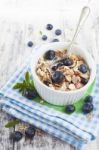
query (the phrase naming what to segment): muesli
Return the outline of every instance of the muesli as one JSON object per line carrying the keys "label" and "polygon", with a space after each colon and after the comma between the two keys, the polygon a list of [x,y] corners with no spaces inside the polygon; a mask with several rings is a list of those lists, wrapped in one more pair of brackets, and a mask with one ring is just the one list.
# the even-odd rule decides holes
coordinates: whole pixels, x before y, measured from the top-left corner
{"label": "muesli", "polygon": [[[65,91],[69,91],[79,89],[86,85],[88,83],[90,76],[90,70],[87,64],[84,59],[80,56],[76,54],[70,53],[72,54],[68,54],[67,51],[68,50],[48,50],[44,55],[39,58],[36,68],[36,72],[40,80],[47,86],[53,89],[58,90]],[[56,63],[54,65],[54,59]]]}

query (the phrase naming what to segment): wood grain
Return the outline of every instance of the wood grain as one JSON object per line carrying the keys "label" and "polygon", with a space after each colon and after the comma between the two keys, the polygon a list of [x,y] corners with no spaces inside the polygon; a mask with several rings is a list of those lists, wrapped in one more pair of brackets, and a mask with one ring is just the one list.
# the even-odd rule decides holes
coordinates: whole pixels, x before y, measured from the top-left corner
{"label": "wood grain", "polygon": [[[22,24],[20,25],[16,23],[13,23],[13,24],[3,21],[0,26],[0,30],[2,34],[0,38],[1,38],[0,47],[0,52],[1,56],[0,63],[0,87],[2,87],[10,77],[20,66],[25,60],[31,53],[31,48],[27,48],[27,43],[25,43],[33,33],[33,31],[31,27],[30,29],[30,25],[26,25],[26,24],[22,26]],[[33,150],[41,150],[52,149],[57,150],[60,146],[60,149],[64,150],[66,149],[70,150],[74,150],[75,149],[65,143],[45,133],[41,137],[37,135],[35,137],[33,141],[25,141],[25,138],[23,138],[20,142],[16,143],[11,142],[9,138],[10,134],[15,130],[12,128],[10,129],[6,129],[5,126],[9,119],[8,115],[7,115],[3,112],[1,112],[0,115],[0,150],[29,150],[35,149]],[[17,130],[17,126],[15,129],[16,130]]]}
{"label": "wood grain", "polygon": [[[33,33],[34,31],[33,26],[32,24],[28,24],[22,23],[20,24],[16,22],[13,22],[13,23],[6,20],[1,19],[0,22],[0,88],[2,87],[11,76],[21,65],[25,60],[31,53],[32,49],[27,47],[27,43],[28,39],[32,39]],[[54,137],[50,136],[49,134],[43,133],[42,136],[36,135],[33,141],[26,140],[24,137],[20,142],[16,143],[11,142],[9,139],[10,134],[15,130],[19,130],[17,125],[15,129],[14,128],[8,129],[5,128],[5,124],[7,123],[9,119],[9,115],[5,114],[4,112],[0,111],[0,150],[46,150],[71,150],[76,150],[73,147],[59,140]],[[12,1],[12,0],[8,3],[8,1],[6,0],[2,2],[4,3],[2,4],[9,4],[9,6],[14,4],[14,6],[22,6],[23,2],[24,4],[25,8],[26,7],[27,1],[25,0],[25,2],[17,0]],[[86,150],[99,150],[99,139],[96,140],[88,145]],[[99,20],[97,20],[96,31],[98,33],[99,33],[99,29],[98,31],[99,25]],[[64,8],[65,10],[65,4],[67,5],[66,1],[67,2],[68,1],[62,0],[62,2],[64,5],[63,9]],[[97,33],[97,44],[99,47],[98,35]],[[62,8],[62,6],[56,8],[59,9]],[[32,3],[31,1],[29,5]],[[36,1],[36,3],[35,6],[37,3]]]}

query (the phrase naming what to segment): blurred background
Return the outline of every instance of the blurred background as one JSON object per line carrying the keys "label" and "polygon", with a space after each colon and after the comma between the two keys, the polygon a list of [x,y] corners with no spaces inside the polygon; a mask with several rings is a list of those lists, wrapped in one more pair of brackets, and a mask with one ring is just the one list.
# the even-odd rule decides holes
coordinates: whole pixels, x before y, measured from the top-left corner
{"label": "blurred background", "polygon": [[66,10],[66,9],[78,11],[85,5],[89,5],[90,6],[93,18],[96,19],[98,17],[99,11],[99,0],[0,0],[0,18],[1,16],[5,17],[9,17],[14,19],[18,19],[24,17],[26,17],[31,18],[35,13],[39,13],[43,11],[61,11],[61,12]]}

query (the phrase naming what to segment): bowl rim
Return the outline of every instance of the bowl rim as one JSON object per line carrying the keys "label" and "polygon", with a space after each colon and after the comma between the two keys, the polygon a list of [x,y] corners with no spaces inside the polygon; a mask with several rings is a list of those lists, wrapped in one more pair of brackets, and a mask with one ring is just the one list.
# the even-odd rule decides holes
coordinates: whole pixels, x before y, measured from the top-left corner
{"label": "bowl rim", "polygon": [[[96,65],[94,60],[90,54],[91,53],[87,53],[89,52],[83,50],[83,48],[81,48],[77,45],[74,46],[78,48],[83,51],[84,51],[85,54],[89,55],[89,57],[92,61],[92,62],[94,65],[94,72],[95,72],[93,75],[91,70],[91,74],[89,81],[86,85],[79,89],[67,91],[56,90],[49,87],[44,84],[39,78],[36,73],[35,68],[34,70],[32,66],[33,64],[32,56],[34,55],[34,51],[32,54],[31,58],[31,62],[30,66],[33,77],[33,80],[37,80],[40,85],[47,89],[56,93],[65,94],[72,94],[80,92],[86,89],[92,84],[95,79],[96,75]],[[63,45],[64,44],[65,46],[66,42],[56,42],[54,43],[49,43],[37,46],[37,49],[39,49],[43,47],[45,47],[51,45],[58,44],[62,44]],[[93,68],[91,68],[92,71]]]}

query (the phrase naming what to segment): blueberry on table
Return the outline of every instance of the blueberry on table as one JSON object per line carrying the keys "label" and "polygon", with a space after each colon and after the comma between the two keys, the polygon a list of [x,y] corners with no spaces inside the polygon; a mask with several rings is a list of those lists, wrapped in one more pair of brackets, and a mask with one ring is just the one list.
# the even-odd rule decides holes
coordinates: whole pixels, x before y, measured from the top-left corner
{"label": "blueberry on table", "polygon": [[16,132],[12,133],[10,137],[12,141],[13,140],[15,142],[17,142],[21,140],[23,136],[24,135],[20,132],[18,131],[14,131]]}
{"label": "blueberry on table", "polygon": [[88,102],[84,104],[82,108],[83,113],[87,114],[88,113],[92,112],[93,108],[93,104]]}
{"label": "blueberry on table", "polygon": [[87,102],[92,103],[93,101],[93,97],[91,96],[87,96],[84,101]]}
{"label": "blueberry on table", "polygon": [[26,129],[25,134],[25,136],[30,139],[33,139],[35,135],[36,128],[34,126],[30,126]]}
{"label": "blueberry on table", "polygon": [[29,41],[28,44],[29,47],[32,47],[33,46],[33,42],[31,41]]}
{"label": "blueberry on table", "polygon": [[57,71],[52,75],[52,79],[51,77],[53,83],[59,83],[63,82],[64,78],[64,76],[62,72],[58,71]]}
{"label": "blueberry on table", "polygon": [[79,71],[83,73],[86,73],[88,70],[88,68],[86,64],[81,64],[78,68]]}
{"label": "blueberry on table", "polygon": [[28,88],[25,90],[24,96],[29,99],[33,99],[37,97],[38,95],[38,94],[35,90]]}
{"label": "blueberry on table", "polygon": [[52,30],[53,29],[53,25],[51,24],[47,24],[46,29],[48,30]]}
{"label": "blueberry on table", "polygon": [[64,65],[67,66],[71,66],[73,64],[73,60],[69,58],[66,58],[62,60]]}
{"label": "blueberry on table", "polygon": [[49,50],[44,54],[44,58],[47,60],[53,60],[55,57],[55,51],[53,50]]}
{"label": "blueberry on table", "polygon": [[74,112],[75,110],[75,106],[73,105],[67,105],[66,108],[66,112],[70,114]]}
{"label": "blueberry on table", "polygon": [[81,81],[82,84],[85,85],[88,83],[88,79],[82,78]]}
{"label": "blueberry on table", "polygon": [[52,42],[59,42],[59,39],[53,39]]}
{"label": "blueberry on table", "polygon": [[62,34],[62,31],[60,29],[56,29],[58,30],[55,30],[55,34],[58,36]]}
{"label": "blueberry on table", "polygon": [[45,35],[43,35],[42,38],[42,40],[45,40],[43,41],[47,40],[47,36]]}

